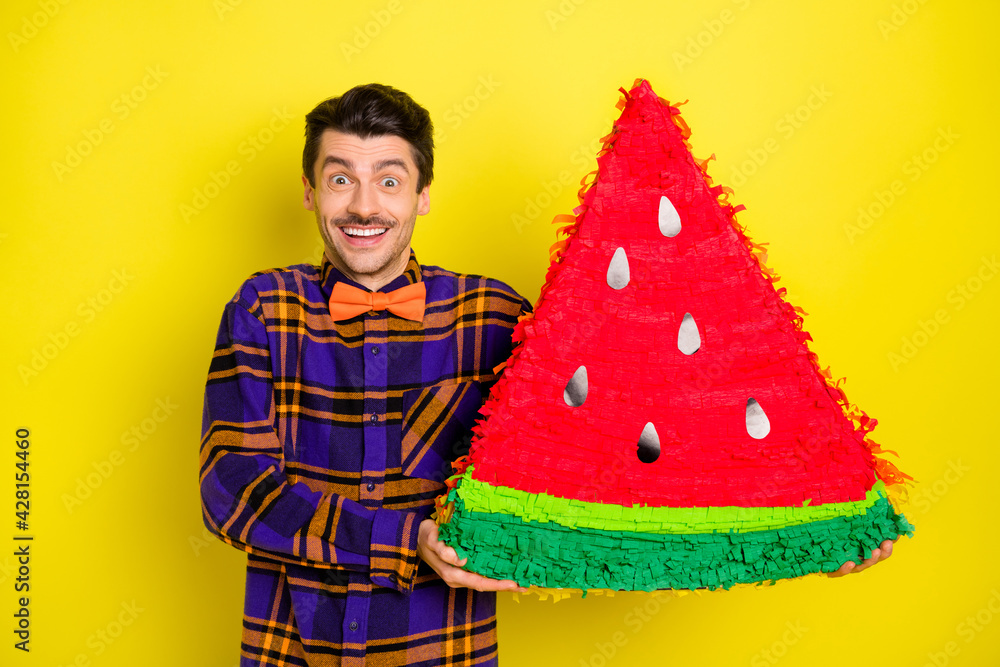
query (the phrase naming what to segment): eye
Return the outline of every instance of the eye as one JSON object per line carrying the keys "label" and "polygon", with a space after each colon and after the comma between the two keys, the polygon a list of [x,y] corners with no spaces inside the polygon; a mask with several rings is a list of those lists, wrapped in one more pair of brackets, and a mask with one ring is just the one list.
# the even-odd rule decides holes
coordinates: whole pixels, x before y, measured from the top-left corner
{"label": "eye", "polygon": [[331,184],[336,185],[345,185],[349,183],[348,179],[342,175],[335,175],[330,178]]}
{"label": "eye", "polygon": [[394,177],[387,177],[383,179],[383,183],[386,187],[395,188],[398,184],[398,180]]}

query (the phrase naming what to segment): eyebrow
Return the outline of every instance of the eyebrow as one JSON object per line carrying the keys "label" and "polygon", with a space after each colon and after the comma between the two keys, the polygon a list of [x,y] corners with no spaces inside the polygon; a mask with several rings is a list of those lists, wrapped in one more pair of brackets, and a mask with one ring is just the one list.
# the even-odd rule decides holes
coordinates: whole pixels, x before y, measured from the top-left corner
{"label": "eyebrow", "polygon": [[[403,169],[404,172],[409,173],[408,167],[404,161],[398,158],[390,158],[377,161],[373,165],[373,171],[378,172],[393,166]],[[352,171],[356,170],[353,162],[336,156],[329,155],[324,158],[323,171],[331,164],[338,164],[343,166]]]}

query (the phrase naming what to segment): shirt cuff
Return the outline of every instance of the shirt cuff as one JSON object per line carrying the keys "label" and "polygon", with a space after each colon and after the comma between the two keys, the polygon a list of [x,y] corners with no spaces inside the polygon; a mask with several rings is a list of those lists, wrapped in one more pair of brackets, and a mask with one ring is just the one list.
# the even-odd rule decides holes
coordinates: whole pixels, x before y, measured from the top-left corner
{"label": "shirt cuff", "polygon": [[403,593],[409,593],[412,589],[418,562],[417,543],[420,522],[425,518],[417,513],[380,508],[376,510],[372,526],[370,556],[370,574],[372,582],[377,585],[390,588]]}

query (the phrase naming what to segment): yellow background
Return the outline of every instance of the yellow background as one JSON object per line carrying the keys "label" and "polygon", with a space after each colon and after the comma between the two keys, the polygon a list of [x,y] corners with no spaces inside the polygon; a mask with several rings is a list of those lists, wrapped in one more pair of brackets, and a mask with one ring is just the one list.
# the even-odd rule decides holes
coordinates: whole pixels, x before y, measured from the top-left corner
{"label": "yellow background", "polygon": [[[573,209],[578,180],[593,167],[598,138],[610,131],[620,88],[644,76],[665,99],[682,102],[696,156],[717,155],[709,170],[748,209],[738,216],[754,240],[771,244],[769,261],[806,317],[821,362],[848,379],[847,396],[880,421],[873,437],[901,454],[900,467],[918,479],[908,515],[918,528],[886,564],[842,580],[812,578],[771,587],[662,599],[636,593],[559,602],[501,596],[498,628],[505,665],[687,665],[996,664],[1000,651],[1000,586],[996,516],[997,312],[1000,281],[992,264],[1000,239],[992,201],[998,176],[996,3],[929,0],[817,3],[714,0],[702,3],[577,0],[490,3],[193,1],[148,3],[69,0],[6,1],[0,11],[3,157],[0,268],[4,295],[1,481],[0,663],[20,665],[237,665],[245,555],[203,533],[196,482],[203,385],[223,305],[252,271],[319,258],[315,219],[301,207],[300,163],[303,115],[320,100],[373,80],[404,89],[433,114],[438,144],[430,215],[419,220],[414,245],[422,263],[496,276],[535,300],[546,269],[554,215]],[[14,430],[31,428],[32,652],[13,650]]]}

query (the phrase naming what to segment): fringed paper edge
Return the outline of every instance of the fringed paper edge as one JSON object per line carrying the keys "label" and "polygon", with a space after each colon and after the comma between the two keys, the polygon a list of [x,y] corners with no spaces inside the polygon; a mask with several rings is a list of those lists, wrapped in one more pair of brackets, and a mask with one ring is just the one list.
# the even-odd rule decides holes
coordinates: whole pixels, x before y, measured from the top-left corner
{"label": "fringed paper edge", "polygon": [[717,594],[729,591],[754,590],[769,588],[781,584],[816,579],[827,579],[830,575],[826,573],[810,573],[798,577],[767,580],[754,583],[743,583],[735,584],[727,589],[722,588],[710,589],[658,589],[652,592],[642,591],[625,591],[606,589],[592,589],[548,588],[533,586],[528,587],[526,593],[513,592],[513,601],[520,603],[522,596],[532,597],[537,596],[541,602],[550,599],[554,603],[569,599],[579,598],[583,599],[593,595],[612,597],[619,595],[641,595],[645,599],[665,597],[672,598],[678,598],[693,594],[699,596]]}
{"label": "fringed paper edge", "polygon": [[462,558],[469,558],[469,569],[490,578],[515,580],[522,586],[628,590],[686,590],[728,588],[740,583],[758,586],[777,579],[791,579],[814,573],[833,573],[845,562],[867,559],[882,542],[913,534],[913,527],[903,516],[896,514],[885,496],[862,514],[844,516],[774,529],[741,533],[723,532],[664,535],[611,530],[577,529],[490,512],[470,511],[458,497],[454,519],[441,531]]}

